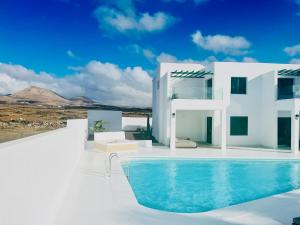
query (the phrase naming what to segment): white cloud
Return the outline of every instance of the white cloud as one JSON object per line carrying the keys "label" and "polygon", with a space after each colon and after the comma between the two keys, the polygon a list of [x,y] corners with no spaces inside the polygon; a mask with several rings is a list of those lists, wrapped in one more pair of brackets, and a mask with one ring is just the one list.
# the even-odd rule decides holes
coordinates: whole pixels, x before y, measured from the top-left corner
{"label": "white cloud", "polygon": [[258,60],[252,57],[245,57],[247,56],[243,57],[242,59],[238,60],[234,58],[230,57],[226,57],[223,61],[228,62],[239,62],[254,63],[259,62]]}
{"label": "white cloud", "polygon": [[156,57],[155,53],[151,50],[146,48],[142,48],[142,47],[136,44],[131,44],[133,45],[129,45],[124,48],[125,49],[137,54],[141,54],[142,55],[149,60],[149,61],[154,62],[154,61]]}
{"label": "white cloud", "polygon": [[290,56],[294,56],[300,54],[300,44],[292,46],[291,46],[284,48],[284,52],[285,52]]}
{"label": "white cloud", "polygon": [[82,67],[76,67],[72,74],[58,79],[56,76],[43,72],[37,73],[22,66],[0,63],[0,94],[4,94],[13,93],[33,85],[52,90],[65,97],[86,96],[96,100],[104,104],[125,106],[146,107],[151,106],[151,95],[152,79],[147,72],[140,67],[133,67],[121,68],[117,65],[109,63],[103,63],[99,61],[92,61]]}
{"label": "white cloud", "polygon": [[162,52],[162,53],[157,56],[156,58],[157,62],[161,63],[162,62],[179,62],[179,60],[177,59],[178,58],[170,54]]}
{"label": "white cloud", "polygon": [[201,64],[207,68],[208,69],[212,69],[212,63],[218,61],[216,57],[214,56],[210,56],[202,60],[195,60],[190,58],[186,59],[178,59],[176,56],[163,52],[162,53],[158,55],[156,59],[158,63],[164,62],[168,62],[173,63],[171,62],[180,63],[197,63]]}
{"label": "white cloud", "polygon": [[73,51],[69,50],[67,50],[66,54],[70,57],[75,59],[76,58],[77,58],[75,54],[74,55]]}
{"label": "white cloud", "polygon": [[101,77],[104,76],[108,78],[116,81],[121,79],[122,75],[122,71],[120,70],[119,69],[117,65],[109,63],[102,63],[98,61],[93,61],[95,60],[91,61],[82,69],[83,74],[84,73],[90,74],[92,75]]}
{"label": "white cloud", "polygon": [[[174,63],[172,62],[181,63],[199,63],[210,69],[211,69],[212,63],[213,62],[217,61],[217,58],[214,56],[210,56],[202,60],[197,60],[189,58],[185,59],[179,59],[175,56],[171,54],[164,52],[159,53],[161,54],[157,54],[153,51],[149,49],[145,48],[142,47],[136,44],[135,44],[124,47],[128,50],[138,54],[142,55],[151,62],[155,64],[165,62]],[[156,72],[154,72],[148,71],[151,74]]]}
{"label": "white cloud", "polygon": [[198,29],[196,32],[191,35],[192,39],[192,40],[197,46],[206,50],[212,51],[215,53],[222,53],[230,55],[243,55],[248,53],[248,49],[249,49],[251,45],[249,41],[245,38],[241,36],[233,36],[235,37],[224,35],[213,35],[203,36],[201,32]]}
{"label": "white cloud", "polygon": [[300,64],[300,58],[294,58],[290,60],[290,63],[293,64]]}
{"label": "white cloud", "polygon": [[238,61],[234,58],[230,57],[226,57],[226,59],[225,57],[223,61],[226,62],[234,62]]}
{"label": "white cloud", "polygon": [[143,55],[149,60],[153,60],[156,56],[153,52],[152,50],[148,49],[143,49]]}
{"label": "white cloud", "polygon": [[[157,62],[160,63],[164,62],[168,62],[173,63],[171,62],[186,63],[202,63],[205,61],[190,59],[192,58],[184,59],[178,59],[176,56],[163,52],[159,54],[156,58]],[[214,56],[211,56],[206,59],[214,59],[212,58],[217,59]]]}
{"label": "white cloud", "polygon": [[[295,0],[295,3],[300,6],[300,0]],[[297,12],[296,15],[299,16],[300,16],[300,12]]]}
{"label": "white cloud", "polygon": [[258,62],[258,60],[252,57],[243,57],[243,60],[241,61],[245,62],[254,63]]}
{"label": "white cloud", "polygon": [[[140,46],[136,44],[132,45],[126,46],[128,47],[126,48],[134,51],[134,53],[143,55],[146,58],[151,62],[155,63],[168,62],[173,63],[171,62],[186,63],[199,63],[210,69],[212,65],[212,63],[218,61],[218,59],[214,56],[210,56],[202,60],[197,60],[189,58],[185,59],[179,59],[175,56],[171,54],[164,52],[159,53],[161,54],[156,54],[151,50],[143,48]],[[237,61],[243,62],[254,63],[259,61],[255,58],[247,56],[245,56],[237,60],[236,58],[230,57],[226,57],[221,61],[230,62],[237,62]]]}
{"label": "white cloud", "polygon": [[[206,58],[201,60],[187,59],[178,59],[176,56],[163,52],[161,54],[156,57],[158,63],[164,62],[187,63],[199,63],[205,66],[206,68],[211,70],[212,68],[212,64],[215,62],[219,61],[215,56],[210,56]],[[230,57],[227,57],[222,60],[221,61],[228,62],[238,62],[238,61],[242,62],[253,63],[258,62],[258,60],[252,57],[244,57],[240,60]]]}
{"label": "white cloud", "polygon": [[153,51],[149,49],[145,48],[142,47],[136,44],[132,44],[134,45],[129,45],[124,48],[135,53],[143,56],[151,62],[157,64],[155,63],[168,62],[174,62],[193,63],[202,63],[208,59],[211,59],[208,61],[217,61],[217,59],[213,56],[211,56],[204,60],[195,60],[190,58],[186,59],[179,59],[175,56],[171,54],[164,52],[159,53],[161,54],[157,54]]}
{"label": "white cloud", "polygon": [[139,13],[134,9],[132,1],[129,8],[124,8],[123,4],[120,8],[120,4],[117,4],[118,7],[106,6],[100,6],[94,11],[94,15],[98,21],[100,28],[108,32],[116,31],[121,33],[138,32],[151,32],[160,31],[164,29],[173,24],[176,20],[176,18],[169,14],[162,12],[155,12],[152,16],[149,12]]}

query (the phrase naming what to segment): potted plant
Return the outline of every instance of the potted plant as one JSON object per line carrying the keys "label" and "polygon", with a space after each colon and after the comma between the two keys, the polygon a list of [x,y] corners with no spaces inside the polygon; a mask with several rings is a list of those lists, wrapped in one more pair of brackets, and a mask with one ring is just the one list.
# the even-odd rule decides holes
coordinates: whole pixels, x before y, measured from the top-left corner
{"label": "potted plant", "polygon": [[106,130],[104,126],[106,123],[107,125],[107,122],[103,120],[98,120],[97,122],[96,120],[93,127],[90,127],[91,132],[93,135],[94,140],[100,139],[99,138],[97,134],[101,134],[100,133],[105,131]]}
{"label": "potted plant", "polygon": [[98,120],[100,121],[96,121],[94,125],[93,130],[95,132],[104,132],[105,130],[105,129],[104,125],[108,123],[103,120]]}
{"label": "potted plant", "polygon": [[178,94],[177,93],[173,93],[172,98],[173,99],[178,99]]}

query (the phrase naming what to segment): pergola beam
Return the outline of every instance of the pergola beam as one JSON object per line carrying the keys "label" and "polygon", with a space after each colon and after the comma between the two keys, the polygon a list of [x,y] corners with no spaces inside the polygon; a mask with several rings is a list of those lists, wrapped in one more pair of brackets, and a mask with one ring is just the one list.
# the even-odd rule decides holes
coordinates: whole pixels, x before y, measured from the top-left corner
{"label": "pergola beam", "polygon": [[283,70],[279,70],[278,73],[279,76],[300,76],[300,69],[294,69],[296,70],[292,69],[281,69]]}
{"label": "pergola beam", "polygon": [[174,70],[176,71],[171,72],[171,77],[176,78],[203,78],[208,75],[212,75],[214,74],[210,71],[206,71],[204,68],[203,70],[193,71],[180,71]]}

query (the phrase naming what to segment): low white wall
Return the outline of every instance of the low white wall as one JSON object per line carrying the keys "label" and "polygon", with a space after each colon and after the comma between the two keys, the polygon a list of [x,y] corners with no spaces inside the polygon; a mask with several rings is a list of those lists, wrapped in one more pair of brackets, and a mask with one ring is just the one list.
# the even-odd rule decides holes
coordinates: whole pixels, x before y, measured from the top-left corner
{"label": "low white wall", "polygon": [[70,120],[66,128],[56,130],[6,143],[0,144],[0,225],[47,225],[53,224],[56,215],[71,178],[79,160],[81,154],[84,150],[84,146],[86,138],[87,124],[87,120]]}
{"label": "low white wall", "polygon": [[[114,131],[120,131],[122,128],[122,112],[120,111],[100,110],[88,110],[88,127],[90,128],[93,127],[96,121],[103,120],[107,123],[104,125],[105,131],[109,132]],[[93,132],[89,129],[89,133],[91,134]]]}
{"label": "low white wall", "polygon": [[[147,117],[122,117],[122,130],[125,131],[135,131],[139,128],[147,129]],[[152,126],[152,118],[149,119],[150,126]]]}

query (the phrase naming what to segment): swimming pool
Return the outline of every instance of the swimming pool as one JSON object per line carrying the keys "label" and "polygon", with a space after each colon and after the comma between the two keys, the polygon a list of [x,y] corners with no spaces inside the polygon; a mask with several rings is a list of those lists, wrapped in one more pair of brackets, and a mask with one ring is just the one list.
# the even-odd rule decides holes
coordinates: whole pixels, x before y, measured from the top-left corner
{"label": "swimming pool", "polygon": [[123,169],[128,178],[130,184],[137,200],[140,204],[150,208],[172,212],[188,213],[203,212],[249,201],[289,191],[300,188],[300,161],[294,160],[229,160],[219,159],[189,160],[183,159],[177,160],[154,159],[156,160],[135,160],[126,162],[122,164]]}

